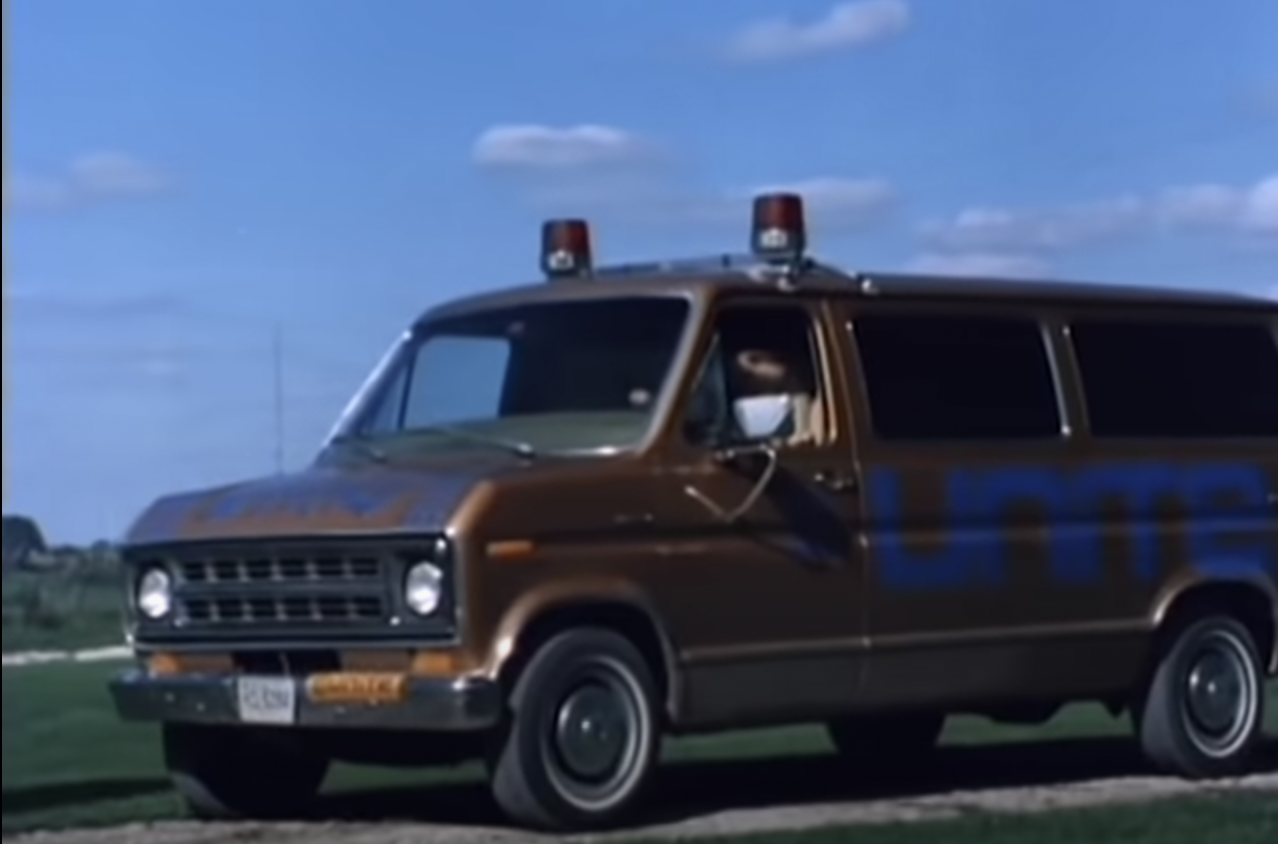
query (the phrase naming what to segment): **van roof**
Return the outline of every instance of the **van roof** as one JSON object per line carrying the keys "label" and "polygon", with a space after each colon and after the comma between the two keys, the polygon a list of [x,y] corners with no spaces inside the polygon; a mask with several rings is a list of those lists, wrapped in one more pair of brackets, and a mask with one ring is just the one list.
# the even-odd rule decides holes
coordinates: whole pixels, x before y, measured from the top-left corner
{"label": "van roof", "polygon": [[[1202,289],[1060,280],[995,278],[899,272],[853,271],[814,261],[807,264],[797,287],[834,294],[853,294],[870,298],[905,297],[957,302],[964,300],[1013,300],[1070,304],[1190,306],[1278,313],[1278,301],[1259,296]],[[458,315],[488,308],[548,301],[584,300],[622,296],[693,295],[708,288],[755,289],[781,277],[778,268],[761,262],[753,256],[724,255],[701,258],[599,266],[589,278],[537,282],[456,299],[429,310],[421,319]]]}

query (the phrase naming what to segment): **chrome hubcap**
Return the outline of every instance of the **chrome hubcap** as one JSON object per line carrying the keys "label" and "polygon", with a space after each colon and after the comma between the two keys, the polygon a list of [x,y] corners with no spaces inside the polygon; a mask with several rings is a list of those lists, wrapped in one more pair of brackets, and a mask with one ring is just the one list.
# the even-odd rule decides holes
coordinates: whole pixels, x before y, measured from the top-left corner
{"label": "chrome hubcap", "polygon": [[587,781],[600,781],[615,773],[622,762],[630,743],[631,734],[628,707],[618,691],[603,684],[592,683],[578,688],[568,695],[561,704],[556,715],[554,733],[555,748],[568,774]]}
{"label": "chrome hubcap", "polygon": [[1236,720],[1244,694],[1244,684],[1232,662],[1218,653],[1210,653],[1200,660],[1189,673],[1188,704],[1192,715],[1199,725],[1213,733],[1225,732]]}
{"label": "chrome hubcap", "polygon": [[1255,716],[1258,690],[1245,649],[1232,636],[1218,635],[1205,642],[1185,675],[1184,712],[1191,734],[1202,750],[1213,755],[1226,755],[1236,750],[1239,744],[1246,739]]}

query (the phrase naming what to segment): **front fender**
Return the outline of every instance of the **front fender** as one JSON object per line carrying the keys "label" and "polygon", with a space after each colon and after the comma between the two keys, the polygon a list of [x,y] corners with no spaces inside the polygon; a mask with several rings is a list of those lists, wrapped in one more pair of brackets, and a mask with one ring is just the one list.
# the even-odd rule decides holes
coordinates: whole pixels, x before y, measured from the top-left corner
{"label": "front fender", "polygon": [[522,595],[504,611],[490,642],[481,669],[483,676],[493,679],[498,677],[514,655],[520,641],[530,626],[552,614],[582,608],[605,606],[622,606],[642,614],[655,632],[661,648],[665,675],[668,679],[666,709],[673,718],[681,709],[683,687],[676,650],[653,602],[644,590],[635,583],[621,579],[589,577],[549,583]]}

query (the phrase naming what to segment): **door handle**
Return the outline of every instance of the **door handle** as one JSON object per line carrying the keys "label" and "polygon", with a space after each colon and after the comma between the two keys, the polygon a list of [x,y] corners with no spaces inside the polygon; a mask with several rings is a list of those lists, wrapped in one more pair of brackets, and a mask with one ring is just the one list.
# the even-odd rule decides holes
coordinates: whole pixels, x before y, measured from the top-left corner
{"label": "door handle", "polygon": [[815,474],[813,479],[817,483],[836,493],[847,493],[854,492],[857,488],[857,480],[853,477],[835,472],[821,471]]}

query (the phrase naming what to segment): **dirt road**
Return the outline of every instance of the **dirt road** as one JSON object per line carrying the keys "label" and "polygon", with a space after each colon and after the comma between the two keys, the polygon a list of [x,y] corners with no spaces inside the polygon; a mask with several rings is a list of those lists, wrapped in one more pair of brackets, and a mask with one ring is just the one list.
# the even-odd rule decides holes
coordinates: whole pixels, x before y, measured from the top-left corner
{"label": "dirt road", "polygon": [[[946,749],[928,771],[874,778],[874,782],[852,782],[827,758],[801,758],[761,761],[683,763],[663,769],[653,796],[654,810],[643,828],[606,836],[582,836],[575,840],[646,838],[685,839],[718,835],[836,825],[941,819],[979,812],[1030,812],[1169,798],[1195,793],[1244,790],[1278,792],[1278,746],[1270,748],[1263,773],[1245,779],[1207,785],[1149,776],[1127,742],[1087,740],[1070,742]],[[241,844],[261,841],[318,844],[500,844],[530,841],[530,835],[502,828],[482,786],[465,784],[398,792],[327,797],[319,822],[233,825],[180,823],[5,837],[5,844]]]}

